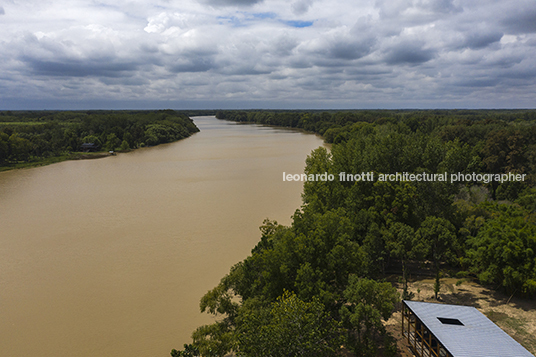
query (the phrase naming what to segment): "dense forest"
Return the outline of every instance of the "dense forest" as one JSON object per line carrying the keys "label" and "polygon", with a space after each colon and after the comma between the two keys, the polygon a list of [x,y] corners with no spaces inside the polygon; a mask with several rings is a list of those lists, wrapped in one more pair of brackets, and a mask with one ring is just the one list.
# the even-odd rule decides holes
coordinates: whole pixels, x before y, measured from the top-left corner
{"label": "dense forest", "polygon": [[[333,180],[304,180],[302,206],[295,213],[290,227],[268,220],[262,223],[260,240],[247,259],[236,264],[217,286],[201,298],[200,310],[219,316],[214,324],[199,327],[193,334],[193,342],[180,351],[172,350],[171,356],[223,356],[231,351],[240,356],[337,356],[350,352],[358,356],[396,355],[396,344],[383,325],[401,298],[414,298],[407,288],[409,276],[418,269],[435,278],[435,297],[440,297],[441,278],[447,276],[470,279],[512,295],[534,300],[536,292],[536,110],[375,111],[217,111],[216,116],[220,119],[296,128],[321,135],[333,147],[314,150],[306,160],[305,176],[314,178],[332,175]],[[209,115],[211,111],[157,111],[0,111],[0,170],[22,165],[72,158],[73,152],[80,152],[84,143],[99,151],[117,151],[169,142],[187,137],[198,130],[188,115]],[[470,175],[515,175],[524,179],[456,180],[380,180],[381,175],[393,175],[397,173],[420,175],[449,174]],[[400,277],[402,296],[386,278],[394,272]]]}
{"label": "dense forest", "polygon": [[123,151],[145,146],[151,146],[170,142],[188,137],[193,133],[199,131],[191,119],[184,114],[169,110],[153,111],[6,111],[0,112],[0,169],[8,169],[30,163],[44,163],[79,157],[71,153],[83,151],[82,144],[94,144],[89,148],[93,151]]}
{"label": "dense forest", "polygon": [[[199,327],[193,334],[193,342],[180,351],[172,350],[171,356],[223,356],[230,351],[240,356],[334,356],[349,352],[359,356],[396,355],[396,345],[381,323],[390,317],[400,297],[391,283],[385,281],[388,272],[397,271],[403,287],[402,298],[412,299],[406,287],[411,269],[424,269],[435,278],[435,294],[437,299],[442,276],[468,278],[510,294],[532,299],[536,296],[536,111],[381,111],[313,112],[219,111],[216,116],[221,119],[298,128],[320,134],[333,145],[330,152],[321,147],[313,151],[306,161],[305,175],[333,174],[334,180],[313,180],[304,182],[302,207],[296,211],[289,227],[267,220],[262,224],[260,240],[246,259],[236,264],[217,286],[201,298],[200,310],[220,317],[214,324]],[[415,175],[445,173],[501,175],[511,173],[523,176],[523,180],[456,181],[446,180],[339,180],[341,172],[354,174],[371,173],[377,178],[382,174],[410,173]]]}

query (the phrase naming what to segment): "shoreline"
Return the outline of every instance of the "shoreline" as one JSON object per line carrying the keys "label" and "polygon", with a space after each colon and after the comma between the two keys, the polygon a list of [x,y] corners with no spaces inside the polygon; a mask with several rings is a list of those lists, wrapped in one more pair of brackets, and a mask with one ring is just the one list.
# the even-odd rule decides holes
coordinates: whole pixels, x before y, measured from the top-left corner
{"label": "shoreline", "polygon": [[[108,157],[113,155],[108,152],[97,152],[93,153],[77,152],[72,153],[58,156],[51,157],[41,160],[33,162],[26,162],[14,164],[7,166],[0,166],[0,172],[5,172],[13,170],[33,168],[45,166],[66,161],[77,160],[87,160],[98,159]],[[128,152],[132,150],[127,151],[120,151],[123,152]]]}
{"label": "shoreline", "polygon": [[39,167],[46,166],[57,163],[76,160],[88,160],[99,159],[111,156],[114,156],[118,153],[128,153],[138,149],[154,147],[162,145],[169,144],[188,138],[197,133],[197,132],[192,133],[188,136],[177,140],[152,146],[146,146],[134,148],[133,149],[113,151],[113,154],[101,151],[99,152],[70,152],[72,153],[46,158],[42,160],[33,162],[28,162],[13,164],[13,166],[0,166],[0,173],[13,170],[34,168]]}

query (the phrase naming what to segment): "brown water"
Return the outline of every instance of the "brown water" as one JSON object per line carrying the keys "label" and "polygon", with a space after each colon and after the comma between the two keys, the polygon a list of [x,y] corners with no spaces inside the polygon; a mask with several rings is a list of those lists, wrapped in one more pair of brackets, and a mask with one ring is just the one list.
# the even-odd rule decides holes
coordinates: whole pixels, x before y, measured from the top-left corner
{"label": "brown water", "polygon": [[0,173],[0,356],[36,356],[44,357],[73,356],[169,356],[170,350],[191,342],[190,335],[197,326],[211,322],[211,317],[199,312],[199,298],[216,284],[231,266],[247,256],[260,237],[258,228],[266,217],[287,225],[295,209],[300,206],[301,182],[282,182],[282,172],[302,173],[306,156],[323,142],[318,137],[293,131],[219,121],[212,117],[193,118],[202,132],[182,141],[97,160],[64,162],[44,167]]}

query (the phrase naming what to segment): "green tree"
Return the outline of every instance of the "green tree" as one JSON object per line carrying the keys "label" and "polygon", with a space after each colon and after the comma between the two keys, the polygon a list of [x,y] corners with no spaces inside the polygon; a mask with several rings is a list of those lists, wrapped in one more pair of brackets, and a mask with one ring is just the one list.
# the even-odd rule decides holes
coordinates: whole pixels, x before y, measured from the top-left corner
{"label": "green tree", "polygon": [[122,151],[126,151],[130,149],[130,147],[129,143],[125,140],[123,140],[121,144],[120,149]]}
{"label": "green tree", "polygon": [[197,348],[191,344],[184,344],[184,350],[180,351],[173,349],[172,349],[171,353],[171,357],[197,357],[199,356],[199,352],[198,348]]}
{"label": "green tree", "polygon": [[419,260],[423,259],[426,252],[426,246],[422,240],[416,235],[412,227],[402,223],[396,222],[390,226],[386,236],[386,245],[391,255],[396,258],[400,259],[402,266],[403,291],[402,298],[405,299],[409,298],[408,287],[408,262],[411,260]]}
{"label": "green tree", "polygon": [[500,205],[494,207],[494,217],[486,222],[475,237],[468,240],[469,250],[468,255],[472,264],[472,271],[477,273],[480,281],[485,284],[497,284],[507,292],[512,294],[519,293],[529,296],[536,296],[536,226],[529,216],[520,208],[515,206]]}
{"label": "green tree", "polygon": [[0,165],[2,165],[7,162],[9,155],[9,145],[8,140],[9,142],[9,137],[6,133],[2,132],[0,132]]}
{"label": "green tree", "polygon": [[455,250],[456,240],[455,229],[453,225],[445,219],[432,216],[429,215],[418,230],[419,239],[427,246],[428,254],[429,258],[432,260],[435,272],[435,285],[434,290],[436,300],[440,289],[440,263],[452,257]]}
{"label": "green tree", "polygon": [[201,326],[194,331],[192,335],[193,339],[193,345],[198,350],[200,355],[206,357],[223,357],[227,354],[235,349],[235,338],[234,329],[229,324],[227,320],[222,322],[217,322],[213,324]]}
{"label": "green tree", "polygon": [[212,357],[223,357],[228,353],[236,349],[235,326],[235,320],[239,310],[240,306],[235,300],[235,296],[232,287],[240,270],[235,268],[230,274],[225,276],[216,287],[205,294],[202,298],[200,304],[200,308],[201,312],[207,312],[216,316],[223,316],[220,320],[213,324],[201,326],[194,331],[192,335],[193,339],[193,345],[199,352],[201,356]]}
{"label": "green tree", "polygon": [[77,134],[73,128],[69,128],[64,130],[63,140],[62,140],[64,144],[64,148],[69,151],[78,151],[79,149],[80,144],[80,140]]}
{"label": "green tree", "polygon": [[10,160],[15,161],[25,161],[29,160],[30,154],[32,147],[31,143],[27,139],[20,137],[18,133],[13,133],[8,140],[8,146],[10,153]]}
{"label": "green tree", "polygon": [[[335,196],[333,191],[337,183],[333,181],[314,180],[305,182],[303,190],[303,202],[306,204],[311,206],[314,211],[319,212],[324,212],[332,208],[336,208],[335,200]],[[336,174],[331,161],[331,154],[323,147],[319,147],[311,152],[311,153],[306,160],[305,174],[310,175]]]}
{"label": "green tree", "polygon": [[121,142],[121,140],[117,137],[115,133],[112,133],[107,135],[107,139],[105,145],[105,150],[113,151],[114,150],[120,146]]}
{"label": "green tree", "polygon": [[396,304],[399,300],[399,295],[395,288],[388,282],[378,282],[374,280],[351,275],[349,280],[349,284],[344,293],[346,303],[340,308],[340,314],[344,322],[344,326],[350,331],[348,340],[357,355],[364,356],[376,356],[378,351],[378,342],[382,340],[390,342],[387,337],[387,333],[382,322],[388,320],[392,313]]}
{"label": "green tree", "polygon": [[242,312],[241,323],[237,331],[238,336],[239,356],[260,357],[333,356],[337,355],[343,342],[342,329],[340,323],[332,319],[324,310],[324,306],[317,300],[308,303],[301,300],[293,293],[286,291],[269,309],[261,309],[249,310]]}
{"label": "green tree", "polygon": [[527,212],[532,213],[536,213],[536,188],[526,188],[525,190],[521,192],[521,193],[516,201],[516,203],[520,204]]}
{"label": "green tree", "polygon": [[126,140],[129,146],[129,148],[135,147],[134,137],[133,136],[130,131],[126,131],[123,136],[123,140]]}

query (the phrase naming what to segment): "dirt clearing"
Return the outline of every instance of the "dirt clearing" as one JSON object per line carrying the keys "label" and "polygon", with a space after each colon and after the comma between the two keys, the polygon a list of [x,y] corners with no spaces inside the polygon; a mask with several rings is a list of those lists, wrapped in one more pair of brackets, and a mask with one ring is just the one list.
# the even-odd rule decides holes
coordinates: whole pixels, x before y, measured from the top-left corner
{"label": "dirt clearing", "polygon": [[[413,301],[435,302],[458,305],[474,306],[533,354],[536,354],[536,301],[508,296],[475,283],[464,279],[446,278],[441,279],[441,289],[439,295],[439,301],[435,301],[433,289],[434,279],[428,278],[424,279],[416,279],[409,283],[409,291],[414,294]],[[398,309],[386,323],[387,330],[397,339],[400,352],[403,357],[410,357],[414,355],[408,350],[407,342],[401,337],[401,313]],[[402,284],[394,284],[402,292]]]}

